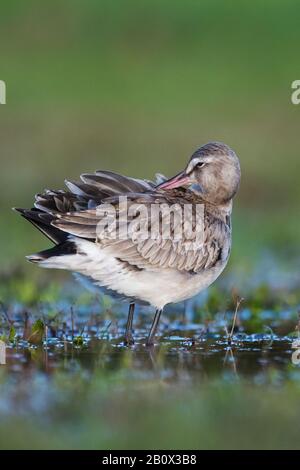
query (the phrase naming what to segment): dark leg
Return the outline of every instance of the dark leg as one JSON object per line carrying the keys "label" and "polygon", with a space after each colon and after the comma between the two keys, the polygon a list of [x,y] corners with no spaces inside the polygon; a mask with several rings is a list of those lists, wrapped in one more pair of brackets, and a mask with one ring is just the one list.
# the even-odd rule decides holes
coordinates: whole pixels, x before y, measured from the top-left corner
{"label": "dark leg", "polygon": [[126,326],[124,344],[127,345],[132,345],[134,344],[133,333],[132,335],[133,319],[135,306],[134,302],[130,303],[129,308],[128,317]]}
{"label": "dark leg", "polygon": [[158,309],[155,314],[151,328],[146,342],[146,346],[153,346],[154,344],[155,335],[157,330],[161,314],[162,310]]}

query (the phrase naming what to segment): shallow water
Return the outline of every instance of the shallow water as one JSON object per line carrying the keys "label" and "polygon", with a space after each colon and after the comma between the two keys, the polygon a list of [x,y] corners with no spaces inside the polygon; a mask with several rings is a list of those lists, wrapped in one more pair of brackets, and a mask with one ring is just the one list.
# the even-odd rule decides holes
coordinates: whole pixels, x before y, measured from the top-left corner
{"label": "shallow water", "polygon": [[[155,365],[155,357],[162,355],[170,368],[175,370],[179,362],[189,369],[189,357],[201,361],[203,366],[207,364],[208,369],[214,369],[213,365],[222,369],[226,363],[226,357],[229,353],[239,364],[240,372],[247,375],[247,370],[251,374],[258,369],[261,363],[278,366],[290,362],[293,351],[292,346],[293,341],[291,337],[284,336],[257,334],[250,335],[242,334],[234,335],[230,345],[227,338],[218,334],[202,335],[199,339],[195,336],[183,335],[179,330],[168,337],[157,342],[155,346],[150,348],[145,346],[144,342],[137,337],[135,344],[129,348],[124,346],[121,338],[109,340],[93,339],[84,338],[84,343],[82,347],[75,346],[69,341],[62,341],[50,338],[42,347],[34,347],[25,342],[20,341],[17,347],[8,346],[6,350],[7,363],[5,367],[7,372],[20,361],[22,366],[29,365],[33,360],[32,356],[34,352],[40,357],[39,366],[44,367],[57,367],[64,361],[75,360],[79,362],[82,367],[92,368],[101,356],[108,368],[115,368],[119,366],[124,356],[129,355],[136,361],[137,368],[150,369]],[[190,373],[196,372],[192,366]]]}
{"label": "shallow water", "polygon": [[208,382],[216,378],[234,381],[242,379],[250,383],[263,383],[269,380],[270,373],[276,373],[279,381],[300,380],[300,361],[297,356],[297,338],[296,334],[279,336],[272,332],[255,334],[237,333],[229,339],[224,332],[209,332],[194,324],[185,324],[175,329],[160,331],[155,346],[150,348],[145,346],[146,328],[135,330],[135,344],[130,347],[124,346],[122,335],[105,333],[106,338],[102,338],[103,333],[87,332],[72,339],[72,332],[64,333],[63,338],[48,337],[41,345],[33,345],[21,339],[6,347],[6,365],[1,366],[2,384],[0,403],[5,395],[4,391],[11,378],[26,385],[27,379],[34,380],[34,375],[43,376],[50,389],[56,372],[62,373],[71,378],[72,374],[80,372],[83,377],[91,377],[99,371],[107,377],[113,378],[122,373],[122,379],[133,380],[137,383],[146,379],[151,380],[163,379],[172,384]]}
{"label": "shallow water", "polygon": [[[296,429],[300,420],[299,404],[300,390],[300,351],[298,310],[299,302],[298,291],[286,291],[281,303],[282,293],[261,286],[254,292],[250,292],[247,300],[240,308],[232,337],[227,337],[232,327],[235,302],[223,309],[223,292],[211,291],[210,297],[187,306],[185,315],[183,306],[173,306],[164,313],[154,348],[144,347],[152,316],[152,311],[142,309],[135,315],[135,344],[131,347],[124,347],[123,336],[127,313],[124,305],[100,304],[89,299],[76,304],[66,300],[69,291],[55,293],[55,298],[26,307],[22,303],[8,300],[2,307],[1,331],[6,342],[5,365],[0,365],[0,448],[243,448],[281,448],[297,447],[299,441]],[[232,423],[231,429],[223,434],[228,422]]]}

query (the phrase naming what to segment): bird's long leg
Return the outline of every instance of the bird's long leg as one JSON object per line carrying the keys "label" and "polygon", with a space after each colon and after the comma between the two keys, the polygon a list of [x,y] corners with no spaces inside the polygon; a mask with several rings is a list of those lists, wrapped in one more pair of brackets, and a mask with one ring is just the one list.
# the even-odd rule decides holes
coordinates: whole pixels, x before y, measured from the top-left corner
{"label": "bird's long leg", "polygon": [[132,345],[134,344],[133,333],[133,319],[134,315],[135,305],[132,301],[129,306],[128,316],[126,326],[124,342],[125,345]]}
{"label": "bird's long leg", "polygon": [[146,346],[152,346],[154,343],[154,341],[158,326],[162,310],[161,309],[157,309],[153,320],[149,334],[146,342]]}

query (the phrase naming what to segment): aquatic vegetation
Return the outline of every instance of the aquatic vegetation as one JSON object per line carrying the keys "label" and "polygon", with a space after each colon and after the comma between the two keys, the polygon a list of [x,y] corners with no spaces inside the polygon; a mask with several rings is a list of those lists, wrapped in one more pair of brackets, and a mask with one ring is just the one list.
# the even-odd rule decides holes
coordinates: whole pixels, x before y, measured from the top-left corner
{"label": "aquatic vegetation", "polygon": [[[298,436],[295,430],[299,415],[297,406],[300,389],[300,368],[292,360],[294,338],[298,337],[299,319],[295,303],[285,304],[283,309],[274,308],[281,301],[271,286],[248,290],[248,296],[240,305],[236,305],[237,293],[228,298],[226,289],[214,287],[201,311],[201,302],[196,302],[191,318],[184,316],[184,305],[172,306],[165,312],[159,333],[159,343],[153,348],[145,348],[144,343],[150,319],[145,308],[140,310],[135,323],[136,344],[128,349],[122,343],[126,317],[126,306],[82,292],[70,283],[54,287],[41,280],[42,294],[40,300],[22,305],[9,280],[5,300],[0,309],[0,337],[6,344],[6,365],[0,367],[0,448],[93,448],[142,447],[219,448],[285,448],[298,446]],[[222,431],[229,419],[232,425],[225,435]],[[287,292],[287,298],[297,298],[297,292]],[[57,292],[63,292],[61,299]]]}
{"label": "aquatic vegetation", "polygon": [[[21,9],[16,2],[2,1],[0,23],[1,72],[8,86],[7,104],[1,110],[1,123],[0,338],[6,345],[5,365],[0,365],[0,448],[125,448],[214,448],[299,448],[299,421],[300,368],[296,353],[299,333],[300,280],[299,275],[299,108],[290,102],[291,84],[298,66],[299,2],[245,2],[178,1],[145,2],[131,0],[125,9],[112,2],[56,2],[45,11],[44,2],[26,1]],[[147,309],[138,309],[134,324],[136,344],[128,349],[122,343],[127,307],[79,287],[71,278],[60,272],[51,274],[34,269],[23,261],[25,255],[48,246],[40,235],[11,212],[12,205],[32,204],[31,194],[51,184],[52,188],[61,188],[63,175],[70,174],[75,178],[85,169],[109,168],[139,177],[151,177],[157,169],[168,176],[181,166],[190,148],[212,138],[227,141],[241,156],[243,175],[233,221],[233,246],[230,262],[222,278],[205,293],[185,305],[172,305],[165,310],[159,330],[159,343],[150,350],[143,346],[150,320]],[[231,336],[236,297],[244,298]]]}

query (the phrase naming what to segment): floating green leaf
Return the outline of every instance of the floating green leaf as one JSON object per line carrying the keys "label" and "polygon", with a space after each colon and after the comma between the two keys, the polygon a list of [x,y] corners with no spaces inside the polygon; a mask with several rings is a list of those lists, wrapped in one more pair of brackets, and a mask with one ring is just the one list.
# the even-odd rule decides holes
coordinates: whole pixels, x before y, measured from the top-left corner
{"label": "floating green leaf", "polygon": [[11,343],[14,343],[16,338],[16,331],[14,327],[15,326],[11,326],[9,333],[8,341]]}
{"label": "floating green leaf", "polygon": [[37,319],[35,323],[33,324],[30,336],[29,335],[28,341],[29,343],[37,345],[42,344],[45,332],[45,326],[44,322],[40,319]]}

